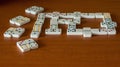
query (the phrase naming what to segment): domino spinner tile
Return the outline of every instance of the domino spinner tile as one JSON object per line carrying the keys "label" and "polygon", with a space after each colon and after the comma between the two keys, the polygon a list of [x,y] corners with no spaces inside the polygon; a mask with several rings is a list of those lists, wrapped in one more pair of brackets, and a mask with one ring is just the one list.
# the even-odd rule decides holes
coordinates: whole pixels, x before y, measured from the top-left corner
{"label": "domino spinner tile", "polygon": [[31,50],[32,49],[37,49],[38,48],[38,44],[32,39],[25,39],[27,40],[19,41],[16,43],[18,48],[22,51],[20,52],[26,52]]}
{"label": "domino spinner tile", "polygon": [[10,23],[13,24],[18,25],[16,26],[20,26],[29,22],[30,22],[30,18],[25,17],[21,16],[16,16],[18,17],[15,17],[11,19],[10,18]]}
{"label": "domino spinner tile", "polygon": [[44,11],[44,9],[45,8],[36,6],[32,6],[26,9],[25,10],[26,13],[29,13],[35,15],[39,13],[40,12]]}

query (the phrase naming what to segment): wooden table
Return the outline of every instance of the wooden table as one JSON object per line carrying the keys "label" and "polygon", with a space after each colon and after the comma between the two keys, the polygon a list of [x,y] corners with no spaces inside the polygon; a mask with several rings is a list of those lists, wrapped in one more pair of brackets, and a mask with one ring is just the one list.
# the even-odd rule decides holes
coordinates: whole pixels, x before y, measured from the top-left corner
{"label": "wooden table", "polygon": [[[100,1],[92,0],[87,1],[83,0],[57,0],[10,0],[0,0],[0,47],[0,67],[120,67],[120,20],[120,1],[118,0],[98,0]],[[30,51],[25,53],[21,53],[17,47],[16,44],[17,41],[22,40],[29,38],[33,25],[36,19],[36,17],[25,14],[24,10],[29,7],[34,5],[41,6],[45,8],[45,12],[51,12],[55,11],[66,12],[72,12],[76,11],[87,12],[110,12],[112,15],[113,21],[116,21],[118,25],[117,30],[117,35],[109,36],[94,36],[91,38],[84,38],[81,36],[67,36],[66,33],[66,25],[59,25],[60,29],[61,27],[63,31],[62,35],[54,36],[56,35],[51,36],[45,35],[45,29],[49,27],[49,19],[46,20],[44,25],[43,28],[42,33],[38,39],[35,39],[39,45],[39,48],[35,50]],[[18,39],[12,38],[5,38],[3,37],[3,33],[10,27],[17,27],[14,25],[10,25],[9,21],[8,20],[18,15],[21,15],[26,16],[31,18],[32,20],[31,22],[20,27],[22,27],[26,29],[26,31],[23,35],[23,36]],[[99,27],[99,22],[102,20],[98,19],[83,19],[82,22],[83,25],[79,26],[78,24],[78,27],[90,26],[91,27]]]}

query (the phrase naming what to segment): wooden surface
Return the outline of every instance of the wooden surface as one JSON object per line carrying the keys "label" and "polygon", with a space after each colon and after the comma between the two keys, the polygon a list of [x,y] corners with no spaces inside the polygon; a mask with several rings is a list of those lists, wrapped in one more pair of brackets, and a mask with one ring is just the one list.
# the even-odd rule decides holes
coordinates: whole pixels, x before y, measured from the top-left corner
{"label": "wooden surface", "polygon": [[[98,0],[100,1],[92,0],[66,0],[0,0],[0,67],[120,67],[120,20],[120,1],[118,0]],[[35,50],[30,51],[26,53],[21,53],[17,47],[16,44],[17,41],[22,40],[29,38],[33,25],[36,19],[37,18],[26,14],[25,14],[24,10],[29,7],[34,5],[41,6],[45,8],[45,12],[54,12],[52,11],[69,12],[77,11],[86,12],[110,12],[112,15],[113,20],[117,22],[118,25],[117,30],[117,35],[111,36],[94,36],[91,38],[84,38],[81,36],[67,36],[66,34],[66,30],[67,26],[65,25],[59,25],[60,29],[61,27],[63,31],[62,35],[58,36],[49,36],[44,34],[45,28],[48,28],[49,26],[49,19],[46,20],[44,25],[43,28],[42,33],[39,38],[40,39],[35,39],[39,45],[39,48]],[[11,26],[15,27],[17,26],[11,25],[10,26],[9,19],[18,15],[21,15],[30,17],[32,20],[31,22],[22,26],[20,26],[26,28],[26,31],[23,36],[18,39],[10,38],[9,39],[3,37],[3,33]],[[82,26],[78,25],[78,27],[90,26],[93,27],[99,27],[99,22],[102,20],[98,19],[83,19],[82,22]]]}

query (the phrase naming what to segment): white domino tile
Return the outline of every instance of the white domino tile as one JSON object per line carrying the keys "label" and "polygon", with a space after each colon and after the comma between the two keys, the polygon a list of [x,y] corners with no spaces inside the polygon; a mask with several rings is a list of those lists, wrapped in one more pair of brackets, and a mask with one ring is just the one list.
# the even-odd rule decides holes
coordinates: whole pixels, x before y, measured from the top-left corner
{"label": "white domino tile", "polygon": [[26,9],[25,10],[26,13],[29,13],[35,15],[39,13],[44,11],[44,9],[45,8],[36,6],[32,6]]}
{"label": "white domino tile", "polygon": [[104,17],[103,13],[95,13],[95,17],[98,18],[104,18]]}
{"label": "white domino tile", "polygon": [[112,29],[108,29],[108,35],[115,35],[116,33],[116,29],[114,28]]}
{"label": "white domino tile", "polygon": [[12,37],[19,38],[25,31],[25,29],[20,27],[17,28],[11,27],[6,31],[5,30],[4,37]]}
{"label": "white domino tile", "polygon": [[107,35],[107,29],[103,28],[101,30],[100,28],[99,35]]}
{"label": "white domino tile", "polygon": [[31,50],[32,49],[37,49],[38,48],[38,44],[32,39],[25,39],[27,40],[19,41],[16,43],[18,48],[19,48],[21,52],[26,52]]}
{"label": "white domino tile", "polygon": [[97,28],[95,29],[91,29],[92,34],[95,35],[99,35],[100,33],[99,34],[99,29]]}
{"label": "white domino tile", "polygon": [[15,28],[11,27],[7,29],[4,34],[4,37],[12,37],[12,33],[14,29]]}
{"label": "white domino tile", "polygon": [[25,31],[25,29],[23,28],[16,28],[12,33],[12,37],[14,37],[19,38]]}
{"label": "white domino tile", "polygon": [[82,33],[83,33],[83,37],[92,37],[92,35],[91,28],[89,27],[84,27]]}
{"label": "white domino tile", "polygon": [[30,22],[30,18],[29,18],[22,16],[18,16],[16,17],[15,17],[11,19],[10,18],[10,23],[13,24],[17,25],[18,26],[24,25],[25,24],[29,22]]}
{"label": "white domino tile", "polygon": [[46,29],[45,32],[46,35],[61,35],[62,31],[61,29]]}
{"label": "white domino tile", "polygon": [[33,29],[30,35],[31,38],[38,38],[41,32],[42,28],[42,24],[35,24],[33,27]]}
{"label": "white domino tile", "polygon": [[67,35],[82,35],[83,33],[82,34],[82,29],[77,29],[73,30],[69,31],[71,30],[67,30]]}

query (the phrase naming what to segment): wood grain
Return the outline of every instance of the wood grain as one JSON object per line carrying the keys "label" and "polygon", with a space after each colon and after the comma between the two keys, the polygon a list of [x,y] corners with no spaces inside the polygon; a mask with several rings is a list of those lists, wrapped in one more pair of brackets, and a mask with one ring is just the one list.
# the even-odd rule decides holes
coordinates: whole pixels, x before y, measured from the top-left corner
{"label": "wood grain", "polygon": [[[97,0],[99,1],[93,0],[0,0],[0,67],[120,67],[120,20],[120,1],[118,0]],[[16,43],[17,41],[29,38],[33,25],[36,19],[36,17],[30,16],[26,14],[25,14],[24,10],[28,7],[32,6],[33,5],[41,6],[45,8],[45,12],[51,12],[55,11],[66,12],[80,11],[83,12],[110,12],[112,15],[113,20],[117,22],[118,25],[117,30],[117,35],[113,36],[94,36],[91,38],[84,38],[81,36],[67,36],[66,33],[66,25],[59,25],[60,29],[61,27],[63,31],[62,35],[58,36],[49,36],[44,34],[45,28],[49,28],[49,19],[46,19],[45,23],[43,27],[42,33],[38,39],[35,39],[39,45],[40,46],[39,49],[33,50],[29,52],[25,53],[21,53],[17,47],[16,48]],[[6,29],[12,26],[14,27],[14,25],[10,25],[9,23],[9,19],[18,15],[21,15],[30,17],[32,20],[31,22],[22,26],[20,26],[26,28],[26,31],[22,37],[18,39],[10,38],[4,38],[3,35]],[[83,19],[82,21],[83,25],[81,26],[78,25],[78,27],[90,26],[93,27],[99,27],[99,22],[102,20],[98,19]]]}

